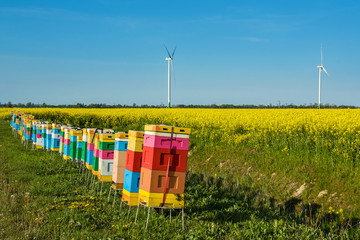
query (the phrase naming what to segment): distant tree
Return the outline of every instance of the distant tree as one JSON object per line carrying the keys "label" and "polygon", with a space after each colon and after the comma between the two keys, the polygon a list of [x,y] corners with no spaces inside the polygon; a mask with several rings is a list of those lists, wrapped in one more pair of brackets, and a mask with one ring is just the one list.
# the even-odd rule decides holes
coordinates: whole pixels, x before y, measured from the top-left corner
{"label": "distant tree", "polygon": [[8,109],[9,108],[13,108],[11,107],[13,106],[11,102],[9,101],[7,104]]}
{"label": "distant tree", "polygon": [[85,105],[81,103],[78,103],[74,106],[77,108],[84,108],[85,106]]}

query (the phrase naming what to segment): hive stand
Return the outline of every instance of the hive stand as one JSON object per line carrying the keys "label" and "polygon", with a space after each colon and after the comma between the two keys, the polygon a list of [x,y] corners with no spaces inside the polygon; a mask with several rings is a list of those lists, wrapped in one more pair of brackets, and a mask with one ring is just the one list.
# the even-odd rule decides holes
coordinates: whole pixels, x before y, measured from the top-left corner
{"label": "hive stand", "polygon": [[110,199],[111,193],[113,188],[114,190],[114,195],[113,199],[112,208],[114,208],[114,203],[115,205],[116,199],[117,191],[121,191],[120,194],[120,198],[122,194],[122,189],[117,189],[113,187],[115,186],[111,185],[109,190],[108,201],[109,203]]}
{"label": "hive stand", "polygon": [[131,208],[134,206],[130,205],[127,204],[127,202],[123,201],[121,197],[120,205],[119,214],[121,212],[123,203],[127,205],[128,205],[128,210],[127,218],[129,218]]}
{"label": "hive stand", "polygon": [[[169,209],[170,211],[170,224],[172,221],[172,210],[181,210],[182,216],[182,228],[184,231],[184,208],[180,208],[166,207],[156,207],[148,206],[143,203],[139,202],[137,208],[137,210],[135,219],[134,223],[135,222],[136,224],[139,210],[140,205],[141,207],[142,205],[145,209],[148,208],[147,215],[146,223],[145,227],[146,231],[148,227],[148,223],[150,216],[150,212],[151,208],[156,209],[161,209],[163,211],[165,209]],[[121,208],[120,209],[121,211]]]}

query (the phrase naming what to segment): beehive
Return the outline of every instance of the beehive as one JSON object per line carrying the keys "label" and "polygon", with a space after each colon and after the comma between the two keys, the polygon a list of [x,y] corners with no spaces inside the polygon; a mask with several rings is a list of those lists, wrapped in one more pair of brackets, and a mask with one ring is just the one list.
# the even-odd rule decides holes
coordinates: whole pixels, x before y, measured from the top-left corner
{"label": "beehive", "polygon": [[53,123],[52,126],[52,131],[51,146],[51,150],[54,151],[59,151],[60,147],[60,143],[61,129],[61,125],[59,124]]}
{"label": "beehive", "polygon": [[98,157],[99,166],[97,175],[100,181],[105,182],[111,182],[112,180],[113,162],[114,157],[115,135],[113,130],[109,129],[105,129],[99,135],[99,148]]}
{"label": "beehive", "polygon": [[189,128],[184,128],[160,125],[146,125],[145,130],[140,180],[139,191],[139,201],[149,207],[161,207],[184,208],[184,194],[188,152],[189,146],[189,135],[191,131]]}
{"label": "beehive", "polygon": [[78,128],[71,128],[70,131],[70,160],[74,161],[78,161],[77,156],[77,147],[78,137],[81,136],[82,138],[82,130]]}
{"label": "beehive", "polygon": [[92,165],[92,173],[97,176],[98,174],[99,168],[99,164],[100,146],[100,137],[101,133],[113,133],[114,131],[110,129],[96,129],[94,137],[94,155]]}
{"label": "beehive", "polygon": [[47,124],[46,127],[46,147],[47,151],[51,151],[51,147],[52,135],[52,124]]}
{"label": "beehive", "polygon": [[32,123],[32,142],[34,146],[35,147],[36,147],[37,139],[37,123],[40,121],[36,120],[33,120]]}
{"label": "beehive", "polygon": [[61,155],[63,155],[64,151],[64,129],[67,127],[64,125],[61,126],[60,138],[59,153]]}
{"label": "beehive", "polygon": [[129,131],[128,136],[127,154],[126,159],[124,175],[123,192],[123,198],[122,196],[123,201],[128,201],[127,204],[130,205],[137,205],[139,201],[135,201],[132,199],[136,199],[136,195],[138,197],[139,188],[140,180],[140,173],[141,159],[142,151],[144,135],[144,131]]}
{"label": "beehive", "polygon": [[45,149],[46,149],[47,144],[47,140],[46,136],[47,132],[47,127],[48,123],[44,122],[42,125],[42,148]]}
{"label": "beehive", "polygon": [[126,161],[127,152],[128,140],[128,134],[123,132],[116,132],[115,137],[114,160],[112,178],[112,187],[115,189],[122,189],[123,187],[124,181],[124,177]]}
{"label": "beehive", "polygon": [[88,135],[87,130],[86,128],[83,129],[82,142],[81,158],[81,162],[84,164],[86,163],[87,159],[87,133]]}
{"label": "beehive", "polygon": [[86,166],[89,170],[93,170],[92,169],[94,154],[94,143],[95,133],[96,129],[90,128],[88,128],[87,131],[87,153]]}
{"label": "beehive", "polygon": [[37,122],[36,125],[36,147],[37,149],[41,149],[42,147],[42,122]]}
{"label": "beehive", "polygon": [[76,151],[75,158],[76,162],[80,163],[81,161],[82,148],[83,144],[82,139],[82,130],[79,131],[81,131],[81,135],[80,133],[77,137]]}
{"label": "beehive", "polygon": [[70,127],[66,126],[64,129],[64,146],[63,159],[68,160],[70,159]]}

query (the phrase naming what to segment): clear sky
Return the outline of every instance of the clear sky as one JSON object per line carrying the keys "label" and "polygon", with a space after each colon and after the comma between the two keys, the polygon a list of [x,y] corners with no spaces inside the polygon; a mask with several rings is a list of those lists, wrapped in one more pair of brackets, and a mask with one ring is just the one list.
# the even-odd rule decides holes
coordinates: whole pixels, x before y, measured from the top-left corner
{"label": "clear sky", "polygon": [[316,66],[320,64],[320,44],[323,44],[324,65],[331,77],[323,75],[322,102],[336,105],[344,104],[360,106],[359,56],[360,50],[360,1],[303,1],[223,1],[201,0],[161,1],[137,0],[32,0],[0,0],[0,102],[24,103],[28,102],[53,104],[94,103],[121,104],[167,104],[167,65],[164,44],[171,50],[177,46],[174,58],[175,80],[172,86],[172,104],[291,104],[316,103],[318,98],[318,70]]}

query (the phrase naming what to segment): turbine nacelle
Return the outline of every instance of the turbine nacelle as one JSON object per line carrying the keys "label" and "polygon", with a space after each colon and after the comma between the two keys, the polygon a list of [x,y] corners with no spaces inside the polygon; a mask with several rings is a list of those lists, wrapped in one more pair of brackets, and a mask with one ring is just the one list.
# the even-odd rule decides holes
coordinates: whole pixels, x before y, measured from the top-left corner
{"label": "turbine nacelle", "polygon": [[174,59],[170,58],[167,58],[169,57],[165,58],[165,60],[170,61]]}

